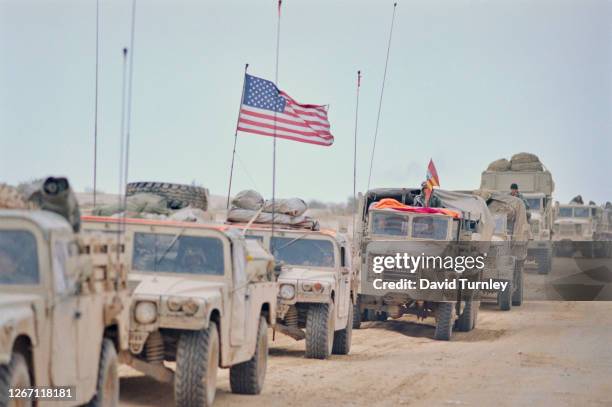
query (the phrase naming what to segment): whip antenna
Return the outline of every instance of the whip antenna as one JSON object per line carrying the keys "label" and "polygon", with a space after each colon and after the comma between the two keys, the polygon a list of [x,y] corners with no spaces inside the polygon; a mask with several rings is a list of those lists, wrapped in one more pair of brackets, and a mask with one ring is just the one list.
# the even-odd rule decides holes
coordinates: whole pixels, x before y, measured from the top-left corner
{"label": "whip antenna", "polygon": [[93,171],[93,206],[96,207],[97,201],[97,149],[98,127],[98,104],[99,74],[99,0],[96,0],[96,46],[95,69],[95,97],[94,108],[94,148]]}
{"label": "whip antenna", "polygon": [[354,142],[353,170],[353,206],[352,227],[353,245],[355,242],[355,220],[357,208],[356,186],[357,164],[357,149],[358,127],[359,96],[360,87],[361,79],[361,73],[360,69],[357,73],[356,105],[355,115]]}
{"label": "whip antenna", "polygon": [[381,112],[383,98],[389,58],[392,36],[396,12],[397,1],[393,6],[393,11],[389,35],[384,71],[379,103],[373,145],[372,149],[367,188],[369,191],[371,179],[375,152],[375,151],[378,132]]}

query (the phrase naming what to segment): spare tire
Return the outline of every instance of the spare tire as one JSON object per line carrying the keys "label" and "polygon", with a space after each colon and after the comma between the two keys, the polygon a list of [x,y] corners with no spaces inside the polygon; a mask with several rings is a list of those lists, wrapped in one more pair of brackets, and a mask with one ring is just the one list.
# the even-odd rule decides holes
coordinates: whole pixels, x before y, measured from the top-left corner
{"label": "spare tire", "polygon": [[132,183],[128,183],[126,189],[126,195],[130,196],[141,193],[146,193],[153,194],[165,197],[169,202],[170,209],[181,209],[188,206],[201,209],[205,211],[208,209],[208,202],[209,192],[207,188],[189,185],[158,182],[136,182]]}

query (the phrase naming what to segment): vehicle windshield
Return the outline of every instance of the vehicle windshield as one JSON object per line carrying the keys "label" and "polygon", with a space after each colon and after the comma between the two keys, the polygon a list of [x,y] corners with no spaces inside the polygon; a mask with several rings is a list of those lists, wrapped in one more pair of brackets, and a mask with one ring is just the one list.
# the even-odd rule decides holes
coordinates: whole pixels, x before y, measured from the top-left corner
{"label": "vehicle windshield", "polygon": [[578,208],[574,208],[574,217],[579,218],[585,218],[589,217],[590,212],[589,208],[580,208],[576,207]]}
{"label": "vehicle windshield", "polygon": [[31,232],[20,230],[0,230],[0,285],[34,285],[39,283],[38,255],[36,238]]}
{"label": "vehicle windshield", "polygon": [[334,247],[331,241],[324,239],[309,239],[297,237],[273,237],[271,240],[271,251],[277,261],[281,261],[288,265],[301,266],[324,267],[335,268],[335,260]]}
{"label": "vehicle windshield", "polygon": [[559,217],[572,217],[572,208],[570,207],[560,207],[559,210]]}
{"label": "vehicle windshield", "polygon": [[448,224],[448,220],[446,217],[430,216],[415,216],[412,221],[412,237],[421,239],[444,240],[447,238]]}
{"label": "vehicle windshield", "polygon": [[395,213],[374,212],[372,215],[371,232],[374,235],[406,236],[408,236],[409,224],[410,218],[411,217]]}
{"label": "vehicle windshield", "polygon": [[196,274],[209,275],[224,275],[224,260],[223,243],[219,238],[210,237],[183,236],[179,234],[153,233],[134,233],[134,245],[132,261],[132,269],[137,271]]}
{"label": "vehicle windshield", "polygon": [[541,198],[525,198],[525,200],[529,206],[529,209],[532,210],[540,210],[541,208]]}

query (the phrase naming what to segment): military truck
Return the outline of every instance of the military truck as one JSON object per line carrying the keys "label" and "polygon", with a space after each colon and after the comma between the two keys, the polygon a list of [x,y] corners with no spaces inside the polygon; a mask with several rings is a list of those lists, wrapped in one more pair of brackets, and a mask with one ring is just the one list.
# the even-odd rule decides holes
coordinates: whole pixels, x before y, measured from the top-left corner
{"label": "military truck", "polygon": [[[68,197],[73,197],[66,178],[47,178],[33,194],[25,198],[14,189],[0,184],[0,406],[69,406],[86,404],[90,406],[117,406],[119,402],[118,354],[128,348],[128,319],[129,299],[127,287],[127,270],[122,266],[123,247],[114,237],[74,233],[79,227],[78,217],[59,215],[74,211],[64,211]],[[60,401],[41,397],[50,394],[38,392],[38,401],[31,398],[19,398],[16,390],[35,387],[54,387],[51,396],[64,398]]]}
{"label": "military truck", "polygon": [[[479,304],[476,291],[457,289],[445,291],[442,300],[438,293],[428,290],[410,290],[374,287],[376,280],[381,276],[383,281],[398,282],[405,280],[418,281],[427,274],[421,268],[412,275],[390,268],[377,275],[373,268],[375,258],[379,256],[394,256],[398,253],[407,253],[412,256],[427,255],[457,255],[456,249],[466,249],[474,241],[489,242],[493,231],[492,219],[485,203],[480,197],[456,192],[436,190],[434,195],[441,200],[443,208],[414,208],[415,198],[421,193],[420,188],[385,188],[369,190],[365,193],[359,203],[360,220],[356,236],[359,262],[358,267],[361,273],[361,285],[358,297],[358,305],[361,321],[385,320],[389,317],[398,318],[406,314],[413,314],[423,319],[433,315],[436,320],[434,338],[440,340],[450,340],[454,326],[458,331],[471,331],[476,325]],[[456,273],[444,273],[440,270],[434,270],[432,279],[457,278]],[[398,208],[376,208],[385,200],[393,200]],[[480,279],[480,275],[470,277],[475,280]]]}
{"label": "military truck", "polygon": [[609,213],[606,209],[594,204],[587,205],[573,202],[569,204],[556,204],[554,210],[554,217],[555,215],[553,234],[553,240],[555,255],[562,257],[571,257],[578,255],[585,257],[591,257],[600,255],[600,252],[607,247],[606,241],[612,240],[612,232]]}
{"label": "military truck", "polygon": [[487,268],[483,279],[492,278],[497,281],[504,281],[509,283],[507,290],[495,290],[481,291],[481,298],[489,295],[494,295],[501,310],[506,311],[510,310],[512,306],[521,306],[523,301],[523,284],[524,280],[523,271],[525,261],[527,257],[527,244],[531,235],[526,213],[526,206],[521,199],[507,194],[493,191],[478,190],[473,192],[484,199],[493,217],[495,224],[489,254],[495,257],[495,267]]}
{"label": "military truck", "polygon": [[513,156],[510,161],[503,159],[495,161],[482,173],[480,189],[497,191],[509,193],[511,184],[516,183],[528,208],[528,220],[531,227],[531,233],[532,237],[528,244],[528,261],[535,263],[539,274],[547,274],[551,271],[552,259],[552,245],[551,241],[553,222],[553,203],[552,194],[554,190],[554,183],[551,173],[545,169],[537,156],[526,153],[520,153]]}
{"label": "military truck", "polygon": [[[124,219],[91,216],[83,218],[84,229],[103,231],[113,234],[121,227],[125,230],[126,248],[131,269],[130,280],[133,289],[130,313],[129,354],[122,361],[161,381],[173,383],[175,400],[178,406],[210,406],[215,401],[217,368],[230,368],[230,385],[232,392],[242,394],[258,394],[262,390],[266,372],[268,349],[268,326],[274,326],[276,319],[276,300],[278,289],[275,279],[273,258],[257,241],[246,240],[236,231],[224,226],[162,220]],[[165,366],[163,361],[176,361],[175,373]]]}
{"label": "military truck", "polygon": [[279,285],[277,323],[275,329],[297,340],[305,340],[305,358],[327,359],[331,353],[345,355],[350,352],[353,322],[353,305],[357,295],[352,290],[353,273],[350,262],[351,258],[350,246],[345,235],[330,230],[316,231],[305,229],[289,229],[276,227],[272,236],[271,225],[258,223],[253,225],[233,224],[236,228],[244,229],[247,238],[260,240],[270,251],[281,266],[278,278]]}

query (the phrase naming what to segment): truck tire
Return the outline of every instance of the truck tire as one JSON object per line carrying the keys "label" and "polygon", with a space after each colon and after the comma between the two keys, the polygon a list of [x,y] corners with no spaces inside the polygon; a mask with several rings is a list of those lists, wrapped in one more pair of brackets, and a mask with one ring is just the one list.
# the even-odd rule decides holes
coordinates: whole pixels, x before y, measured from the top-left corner
{"label": "truck tire", "polygon": [[516,267],[515,271],[514,286],[514,291],[512,294],[512,306],[521,306],[523,302],[523,294],[524,274],[522,265]]}
{"label": "truck tire", "polygon": [[91,407],[114,406],[119,405],[119,386],[118,363],[117,355],[114,344],[110,339],[104,337],[102,344],[96,389],[96,393],[87,406]]}
{"label": "truck tire", "polygon": [[218,332],[216,324],[211,322],[208,328],[203,330],[186,332],[182,334],[178,342],[174,383],[174,396],[177,407],[191,407],[196,406],[208,407],[212,405],[215,397],[217,373],[219,358],[219,343]]}
{"label": "truck tire", "polygon": [[[31,387],[31,380],[26,359],[21,353],[13,353],[10,363],[7,365],[0,365],[0,406],[9,406],[9,389],[14,388],[27,388]],[[19,401],[23,402],[22,406],[31,407],[32,403],[31,399],[20,399]]]}
{"label": "truck tire", "polygon": [[205,212],[208,208],[208,190],[202,187],[180,184],[156,182],[135,182],[133,183],[128,183],[126,189],[126,195],[129,196],[140,193],[148,193],[166,197],[170,202],[170,206],[174,209],[180,209],[189,205],[195,208],[203,209]]}
{"label": "truck tire", "polygon": [[353,314],[352,323],[353,329],[360,329],[362,320],[362,316],[358,305],[353,305]]}
{"label": "truck tire", "polygon": [[349,307],[349,314],[347,318],[347,323],[346,328],[341,330],[335,331],[334,335],[332,351],[333,354],[344,355],[349,354],[351,346],[354,315],[353,307]]}
{"label": "truck tire", "polygon": [[468,332],[475,328],[478,310],[480,303],[479,301],[470,300],[466,300],[463,311],[457,320],[456,325],[456,329],[461,332]]}
{"label": "truck tire", "polygon": [[249,394],[253,395],[258,394],[262,391],[266,374],[268,353],[268,326],[265,317],[261,316],[259,323],[255,353],[249,361],[235,365],[230,368],[230,386],[232,393],[239,394]]}
{"label": "truck tire", "polygon": [[435,328],[434,337],[437,340],[450,340],[452,333],[454,313],[454,303],[448,302],[443,302],[438,304],[436,316],[436,324]]}
{"label": "truck tire", "polygon": [[333,303],[328,304],[311,304],[308,309],[306,323],[306,338],[305,336],[306,347],[305,358],[325,359],[331,355],[334,336],[333,311]]}
{"label": "truck tire", "polygon": [[513,285],[511,281],[508,281],[508,285],[506,289],[497,293],[497,299],[498,305],[500,310],[505,311],[509,311],[512,307],[512,303]]}

